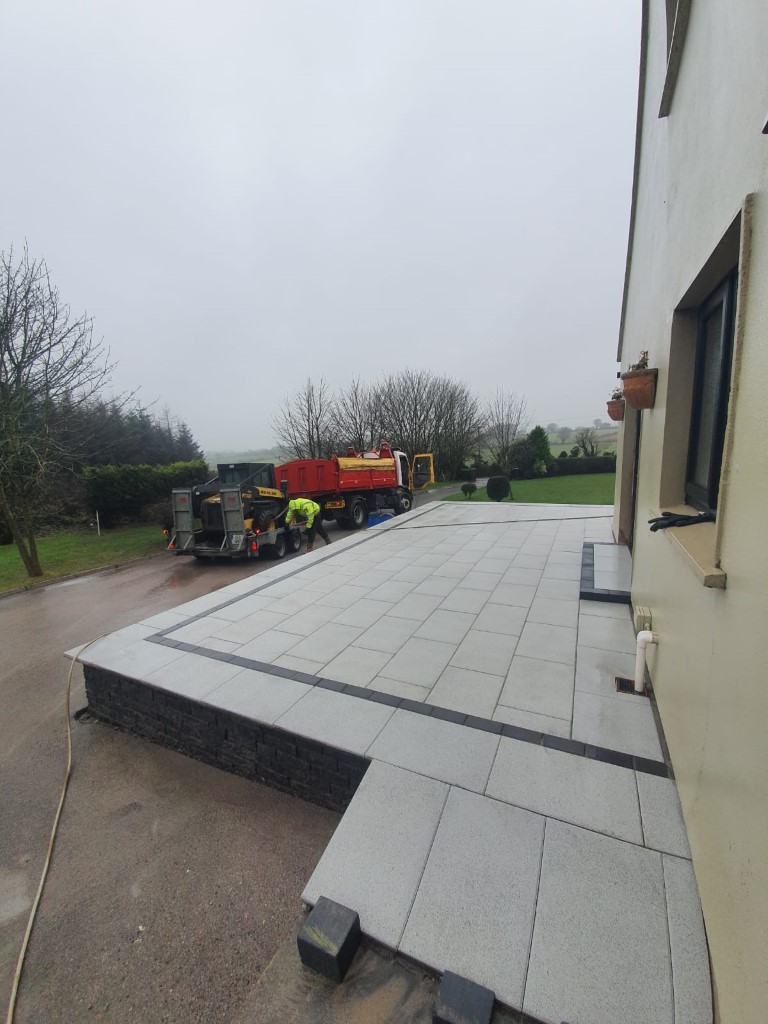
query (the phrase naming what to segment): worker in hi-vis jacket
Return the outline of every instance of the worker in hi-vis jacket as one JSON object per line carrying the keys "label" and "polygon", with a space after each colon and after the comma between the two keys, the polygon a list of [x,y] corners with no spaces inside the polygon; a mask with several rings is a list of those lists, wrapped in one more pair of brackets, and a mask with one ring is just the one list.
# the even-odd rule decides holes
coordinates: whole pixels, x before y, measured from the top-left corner
{"label": "worker in hi-vis jacket", "polygon": [[285,525],[289,526],[295,518],[306,523],[308,544],[306,552],[312,552],[314,543],[315,535],[317,532],[324,540],[326,545],[332,543],[323,525],[320,506],[309,498],[296,498],[289,502],[285,519]]}

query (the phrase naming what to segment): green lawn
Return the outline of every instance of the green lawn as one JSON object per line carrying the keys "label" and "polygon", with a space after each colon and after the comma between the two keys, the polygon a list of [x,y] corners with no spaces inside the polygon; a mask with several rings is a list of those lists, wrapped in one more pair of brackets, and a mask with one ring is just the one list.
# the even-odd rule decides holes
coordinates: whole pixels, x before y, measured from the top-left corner
{"label": "green lawn", "polygon": [[[615,474],[601,473],[512,481],[511,486],[513,500],[524,503],[606,504],[613,504],[614,496]],[[485,488],[479,488],[469,500],[460,492],[449,496],[443,500],[482,502],[489,501]]]}
{"label": "green lawn", "polygon": [[33,580],[28,577],[15,545],[0,545],[0,592],[41,580],[47,580],[132,559],[145,555],[164,551],[166,541],[159,526],[152,524],[119,528],[106,531],[99,537],[95,531],[73,531],[38,539],[38,548],[44,575]]}

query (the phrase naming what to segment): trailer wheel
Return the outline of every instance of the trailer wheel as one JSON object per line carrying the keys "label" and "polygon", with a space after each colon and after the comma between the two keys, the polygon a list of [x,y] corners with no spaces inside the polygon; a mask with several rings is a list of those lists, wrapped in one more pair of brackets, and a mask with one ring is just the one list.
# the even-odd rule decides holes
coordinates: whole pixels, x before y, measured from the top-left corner
{"label": "trailer wheel", "polygon": [[350,511],[348,523],[351,529],[361,529],[366,525],[368,518],[368,509],[365,502],[361,497],[353,500],[350,507]]}
{"label": "trailer wheel", "polygon": [[274,544],[263,545],[260,553],[271,559],[282,559],[286,553],[287,547],[286,539],[284,534],[277,534],[275,540]]}
{"label": "trailer wheel", "polygon": [[297,530],[291,530],[287,538],[287,545],[289,552],[294,553],[299,551],[301,547],[301,533]]}

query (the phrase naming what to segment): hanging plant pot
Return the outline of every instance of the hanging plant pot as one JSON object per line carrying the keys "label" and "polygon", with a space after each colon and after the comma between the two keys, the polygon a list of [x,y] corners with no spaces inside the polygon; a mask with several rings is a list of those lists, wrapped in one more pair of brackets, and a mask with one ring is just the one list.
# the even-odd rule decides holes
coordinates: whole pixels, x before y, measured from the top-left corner
{"label": "hanging plant pot", "polygon": [[624,418],[625,403],[623,399],[615,399],[607,402],[607,410],[609,418],[614,421],[622,421]]}
{"label": "hanging plant pot", "polygon": [[637,410],[649,409],[653,407],[655,399],[657,377],[658,371],[654,368],[631,371],[621,374],[621,379],[623,383],[623,392],[626,402],[633,408]]}

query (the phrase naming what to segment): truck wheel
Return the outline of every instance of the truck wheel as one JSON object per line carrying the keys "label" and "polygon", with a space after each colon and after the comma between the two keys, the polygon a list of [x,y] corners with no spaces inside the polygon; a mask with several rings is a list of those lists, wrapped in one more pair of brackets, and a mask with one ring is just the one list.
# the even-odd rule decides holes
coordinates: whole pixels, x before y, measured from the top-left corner
{"label": "truck wheel", "polygon": [[367,506],[362,499],[357,499],[352,502],[350,510],[349,525],[351,529],[358,529],[362,528],[366,525],[368,518],[368,511]]}
{"label": "truck wheel", "polygon": [[407,513],[413,508],[413,501],[412,496],[409,491],[404,491],[395,498],[394,509],[396,515]]}

